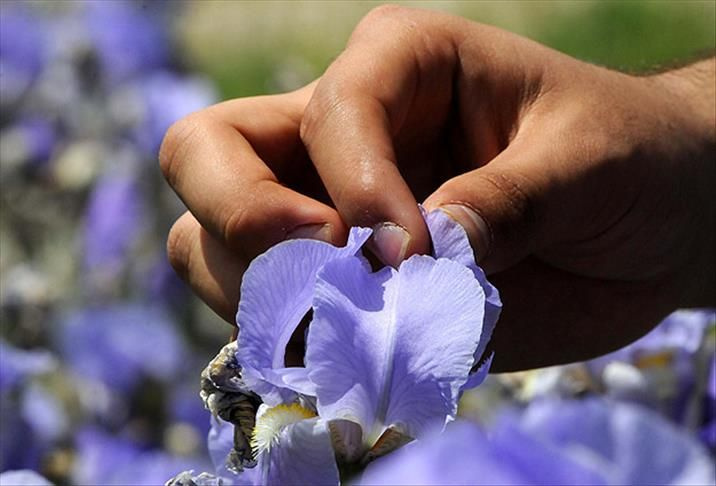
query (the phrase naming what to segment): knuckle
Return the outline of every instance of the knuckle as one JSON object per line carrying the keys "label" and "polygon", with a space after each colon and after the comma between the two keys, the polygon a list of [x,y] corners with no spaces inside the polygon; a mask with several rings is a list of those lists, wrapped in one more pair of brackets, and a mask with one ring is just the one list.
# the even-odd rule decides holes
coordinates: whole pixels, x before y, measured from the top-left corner
{"label": "knuckle", "polygon": [[251,189],[243,193],[240,200],[232,199],[219,206],[213,220],[221,223],[217,229],[222,239],[229,247],[237,250],[244,249],[247,244],[251,244],[261,233],[268,221],[274,222],[275,215],[270,210],[273,206],[271,196],[271,182],[264,180],[258,180],[253,183]]}
{"label": "knuckle", "polygon": [[304,113],[299,126],[299,135],[306,148],[310,145],[311,141],[315,138],[316,128],[320,120],[320,116],[316,107],[315,99],[312,99],[305,108]]}
{"label": "knuckle", "polygon": [[181,160],[185,158],[197,135],[204,123],[200,114],[192,114],[173,123],[167,131],[162,142],[159,152],[159,162],[162,172],[171,185],[174,185],[179,175],[181,168]]}
{"label": "knuckle", "polygon": [[362,18],[353,31],[349,39],[348,46],[365,41],[374,41],[376,37],[385,37],[387,32],[393,33],[394,35],[402,30],[407,26],[415,26],[420,21],[421,17],[415,10],[405,6],[390,4],[385,4],[376,7],[371,10]]}
{"label": "knuckle", "polygon": [[191,238],[191,233],[181,218],[173,225],[168,234],[166,248],[168,260],[170,264],[175,271],[183,280],[187,280],[189,271],[191,250],[192,245]]}
{"label": "knuckle", "polygon": [[410,9],[407,8],[400,5],[392,4],[383,4],[373,8],[363,17],[360,24],[366,24],[370,25],[374,22],[382,22],[386,19],[401,18],[405,16]]}
{"label": "knuckle", "polygon": [[342,112],[346,111],[346,106],[348,103],[349,97],[345,88],[341,83],[327,78],[320,83],[313,97],[306,107],[299,128],[299,134],[302,141],[309,150],[316,139],[320,138],[324,128],[329,123],[334,123],[336,118]]}
{"label": "knuckle", "polygon": [[249,231],[247,227],[249,224],[248,217],[248,212],[246,208],[242,206],[233,206],[224,210],[227,215],[223,220],[224,220],[222,231],[223,240],[231,247],[236,247],[240,245],[241,236]]}

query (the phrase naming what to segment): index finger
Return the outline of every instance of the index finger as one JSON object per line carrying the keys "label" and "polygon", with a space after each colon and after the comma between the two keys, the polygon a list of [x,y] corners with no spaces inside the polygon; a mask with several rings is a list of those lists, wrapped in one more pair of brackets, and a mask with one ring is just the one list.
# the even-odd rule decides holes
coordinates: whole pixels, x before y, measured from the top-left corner
{"label": "index finger", "polygon": [[[415,198],[398,167],[394,139],[407,124],[415,125],[414,119],[425,115],[418,106],[431,95],[443,109],[448,110],[454,47],[439,39],[426,48],[423,33],[412,22],[425,16],[426,12],[382,7],[373,11],[356,29],[347,48],[328,69],[321,79],[306,109],[301,126],[301,136],[324,184],[344,221],[351,226],[370,226],[374,228],[373,246],[384,263],[396,266],[406,257],[414,253],[427,253],[430,247],[429,235]],[[443,115],[429,113],[437,118]],[[415,46],[425,47],[422,51]]]}

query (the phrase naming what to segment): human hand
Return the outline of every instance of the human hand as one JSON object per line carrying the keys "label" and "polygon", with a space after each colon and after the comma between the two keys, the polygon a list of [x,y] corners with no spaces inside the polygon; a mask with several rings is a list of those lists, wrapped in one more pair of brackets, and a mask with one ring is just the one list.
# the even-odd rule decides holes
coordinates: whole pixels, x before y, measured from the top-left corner
{"label": "human hand", "polygon": [[423,201],[427,210],[442,208],[466,228],[478,260],[500,290],[505,308],[491,342],[496,352],[493,370],[523,369],[583,359],[602,354],[636,339],[676,307],[713,305],[716,206],[710,193],[715,177],[713,159],[716,148],[713,61],[688,69],[651,77],[635,77],[587,64],[505,31],[439,13],[396,7],[381,7],[371,12],[356,28],[347,47],[319,80],[293,93],[228,101],[193,114],[171,127],[159,157],[164,174],[190,210],[173,226],[168,243],[170,261],[201,297],[225,319],[233,322],[241,275],[252,257],[286,237],[312,237],[342,245],[348,226],[374,226],[373,250],[385,263],[396,265],[410,254],[429,252],[430,240],[416,202]]}

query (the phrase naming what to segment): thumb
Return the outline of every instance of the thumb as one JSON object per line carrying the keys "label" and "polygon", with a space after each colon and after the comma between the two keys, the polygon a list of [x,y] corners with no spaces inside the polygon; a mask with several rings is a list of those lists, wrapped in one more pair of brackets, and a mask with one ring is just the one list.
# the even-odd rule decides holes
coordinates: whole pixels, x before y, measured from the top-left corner
{"label": "thumb", "polygon": [[534,154],[529,154],[510,146],[488,164],[484,166],[449,180],[436,190],[423,204],[427,210],[441,209],[464,227],[475,253],[476,261],[489,273],[494,273],[514,265],[528,255],[539,249],[554,230],[554,223],[549,221],[547,208],[555,199],[554,185],[548,176],[544,161]]}

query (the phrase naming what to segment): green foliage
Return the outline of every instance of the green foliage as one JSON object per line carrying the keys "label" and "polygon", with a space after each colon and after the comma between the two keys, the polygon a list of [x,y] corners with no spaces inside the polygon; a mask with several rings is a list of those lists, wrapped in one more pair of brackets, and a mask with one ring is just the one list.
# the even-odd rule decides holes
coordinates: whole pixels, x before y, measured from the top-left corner
{"label": "green foliage", "polygon": [[551,28],[545,29],[540,41],[577,58],[619,69],[637,71],[670,65],[687,60],[716,48],[716,33],[714,15],[715,2],[667,2],[606,1],[594,3],[577,17],[563,19]]}
{"label": "green foliage", "polygon": [[[182,30],[187,44],[190,63],[215,79],[225,98],[278,92],[297,87],[317,77],[341,51],[354,25],[377,3],[338,1],[301,2],[197,2],[184,21]],[[597,0],[551,1],[510,1],[442,2],[401,2],[409,5],[449,12],[480,22],[491,24],[531,38],[580,59],[627,71],[641,71],[670,66],[716,50],[716,2],[712,0],[690,1]]]}

